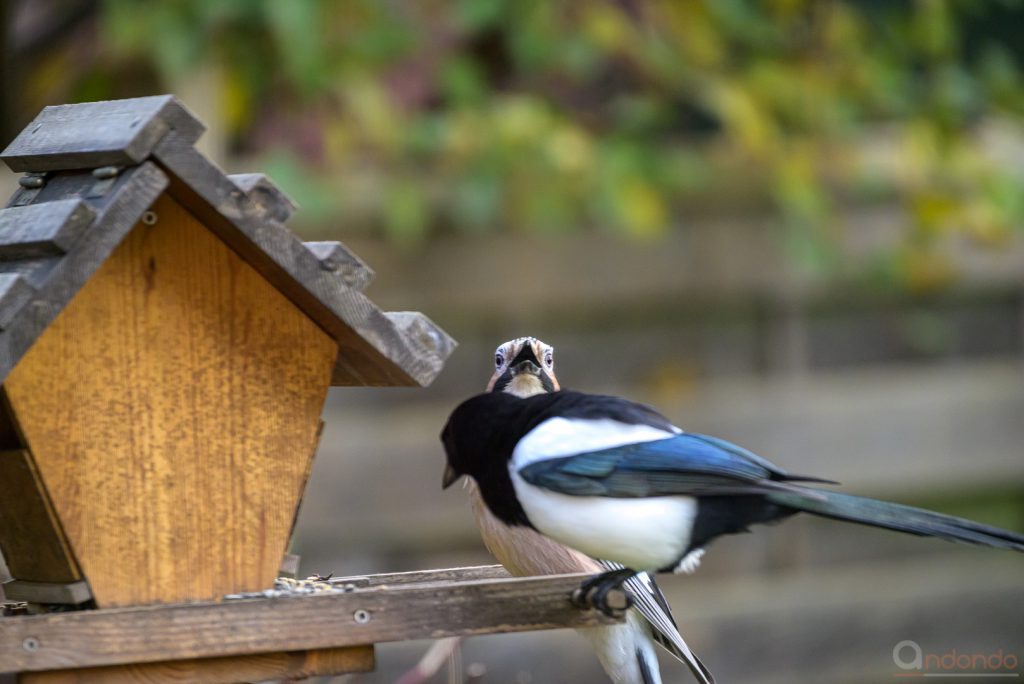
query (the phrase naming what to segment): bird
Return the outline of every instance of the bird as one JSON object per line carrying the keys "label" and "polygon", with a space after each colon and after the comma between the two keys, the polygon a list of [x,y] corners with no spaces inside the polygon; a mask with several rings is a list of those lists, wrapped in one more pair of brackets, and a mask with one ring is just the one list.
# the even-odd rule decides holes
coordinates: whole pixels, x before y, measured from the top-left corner
{"label": "bird", "polygon": [[[667,600],[651,576],[640,572],[624,583],[625,593],[635,608],[626,612],[625,623],[579,630],[591,643],[601,665],[614,684],[658,684],[662,681],[654,643],[658,643],[689,667],[696,680],[705,684],[714,683],[712,674],[681,637]],[[481,497],[478,487],[471,485],[468,492],[485,547],[515,576],[580,573],[592,574],[621,569],[621,565],[595,559],[550,539],[527,527],[507,524],[491,513]],[[558,392],[560,387],[554,368],[554,347],[534,337],[520,337],[501,344],[495,350],[494,371],[487,385],[487,391],[515,401],[538,395]]]}
{"label": "bird", "polygon": [[465,474],[474,480],[489,511],[505,525],[534,530],[575,550],[622,565],[585,580],[573,597],[581,604],[612,614],[607,595],[641,571],[668,572],[694,568],[707,546],[719,536],[746,532],[754,524],[779,522],[799,512],[917,535],[1024,552],[1023,534],[931,511],[840,492],[828,487],[839,484],[823,478],[790,473],[746,449],[714,436],[685,432],[652,407],[620,398],[565,390],[521,399],[498,393],[476,395],[456,406],[440,434],[447,460],[442,484],[445,488]]}

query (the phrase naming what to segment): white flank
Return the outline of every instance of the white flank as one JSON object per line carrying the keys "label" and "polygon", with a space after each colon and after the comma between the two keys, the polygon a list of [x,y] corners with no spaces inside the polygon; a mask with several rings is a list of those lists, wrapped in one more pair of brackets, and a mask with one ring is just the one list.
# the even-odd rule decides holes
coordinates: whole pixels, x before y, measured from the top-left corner
{"label": "white flank", "polygon": [[615,561],[635,570],[658,570],[674,564],[688,546],[697,508],[694,497],[676,496],[641,498],[620,498],[565,495],[528,484],[514,468],[510,468],[516,494],[531,523],[542,533],[564,544],[594,557]]}
{"label": "white flank", "polygon": [[673,432],[646,425],[629,425],[610,419],[581,419],[551,418],[538,425],[521,439],[514,450],[511,462],[512,472],[537,461],[601,450],[629,444],[666,439],[682,432],[677,429]]}
{"label": "white flank", "polygon": [[631,610],[626,615],[626,622],[622,624],[579,630],[581,634],[590,641],[603,668],[615,684],[640,684],[644,681],[637,658],[639,650],[643,655],[656,682],[661,682],[659,666],[653,643],[649,635],[649,626],[636,611]]}

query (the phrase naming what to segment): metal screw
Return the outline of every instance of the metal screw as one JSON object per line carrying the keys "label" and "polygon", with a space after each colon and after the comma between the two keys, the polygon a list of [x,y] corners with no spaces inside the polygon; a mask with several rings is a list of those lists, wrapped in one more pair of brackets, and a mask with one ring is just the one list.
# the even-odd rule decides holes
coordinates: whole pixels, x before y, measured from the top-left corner
{"label": "metal screw", "polygon": [[353,617],[354,621],[358,624],[364,625],[370,622],[371,618],[370,612],[363,609],[358,609],[353,613]]}
{"label": "metal screw", "polygon": [[22,645],[23,649],[28,652],[35,652],[39,650],[40,644],[37,638],[32,637],[28,637],[23,640]]}
{"label": "metal screw", "polygon": [[141,219],[142,223],[150,226],[155,225],[158,219],[157,213],[151,210],[144,213]]}
{"label": "metal screw", "polygon": [[33,189],[42,188],[45,183],[43,176],[33,175],[21,176],[18,181],[20,186],[29,189]]}
{"label": "metal screw", "polygon": [[100,179],[104,179],[116,177],[121,169],[116,166],[104,166],[94,169],[92,172],[93,177]]}

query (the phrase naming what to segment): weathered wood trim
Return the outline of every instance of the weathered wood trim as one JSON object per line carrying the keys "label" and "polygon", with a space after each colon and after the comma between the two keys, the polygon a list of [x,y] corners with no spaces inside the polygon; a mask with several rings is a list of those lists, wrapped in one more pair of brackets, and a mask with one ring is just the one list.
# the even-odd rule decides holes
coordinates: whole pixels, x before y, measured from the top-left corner
{"label": "weathered wood trim", "polygon": [[84,200],[76,198],[8,208],[0,210],[0,260],[29,259],[62,255],[67,252],[95,217],[95,212]]}
{"label": "weathered wood trim", "polygon": [[347,248],[343,243],[336,241],[314,241],[304,243],[307,248],[316,256],[322,268],[328,271],[337,273],[349,287],[359,291],[365,290],[375,277],[375,272],[361,259]]}
{"label": "weathered wood trim", "polygon": [[573,627],[588,627],[615,622],[596,611],[582,611],[573,607],[568,598],[584,577],[580,575],[486,580],[456,583],[433,582],[360,589],[352,592],[282,598],[86,611],[0,618],[0,671],[34,671],[297,650],[329,648],[414,639]]}
{"label": "weathered wood trim", "polygon": [[28,449],[5,392],[0,389],[0,548],[11,576],[17,579],[62,584],[78,582],[82,579],[82,574],[34,459]]}
{"label": "weathered wood trim", "polygon": [[79,605],[92,599],[92,594],[87,582],[83,580],[72,582],[42,582],[14,579],[3,584],[3,591],[6,598],[10,600],[44,604]]}
{"label": "weathered wood trim", "polygon": [[34,290],[22,274],[15,272],[0,273],[0,330],[8,328],[12,321],[34,294]]}
{"label": "weathered wood trim", "polygon": [[286,223],[296,210],[298,205],[267,176],[262,173],[245,173],[243,174],[232,174],[227,177],[246,194],[260,212],[266,216],[281,223]]}
{"label": "weathered wood trim", "polygon": [[420,347],[433,350],[442,357],[447,357],[455,348],[455,343],[442,329],[423,313],[414,311],[402,311],[400,312],[385,312],[384,316],[404,335],[406,339],[414,342]]}
{"label": "weathered wood trim", "polygon": [[423,347],[422,338],[409,338],[363,294],[348,286],[338,274],[324,269],[310,250],[280,223],[264,216],[251,199],[217,167],[192,147],[191,142],[171,131],[154,149],[153,156],[175,177],[170,191],[222,239],[339,342],[340,349],[333,385],[428,385],[440,371],[447,355],[455,346],[454,341],[438,328],[438,344]]}
{"label": "weathered wood trim", "polygon": [[250,655],[109,666],[68,670],[54,670],[24,674],[19,679],[19,684],[177,684],[184,682],[201,682],[205,684],[232,684],[236,682],[291,681],[312,677],[371,672],[376,664],[373,645],[332,649],[263,653]]}
{"label": "weathered wood trim", "polygon": [[42,171],[92,168],[109,165],[132,165],[140,163],[149,156],[155,144],[171,130],[193,144],[206,128],[172,94],[131,99],[48,106],[13,140],[0,156],[13,171]]}
{"label": "weathered wood trim", "polygon": [[490,565],[435,569],[331,578],[328,583],[335,585],[351,584],[358,587],[440,582],[459,582],[498,579],[503,579],[512,577],[502,565]]}

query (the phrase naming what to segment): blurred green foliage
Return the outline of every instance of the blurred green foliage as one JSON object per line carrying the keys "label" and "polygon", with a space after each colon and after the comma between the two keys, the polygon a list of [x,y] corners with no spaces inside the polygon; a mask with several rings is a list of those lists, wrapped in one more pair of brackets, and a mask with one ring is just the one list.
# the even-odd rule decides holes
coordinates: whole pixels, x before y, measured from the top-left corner
{"label": "blurred green foliage", "polygon": [[345,216],[346,226],[384,231],[396,241],[413,244],[434,232],[607,230],[642,239],[655,237],[711,206],[769,212],[793,255],[812,269],[834,267],[844,230],[841,207],[851,202],[890,202],[902,207],[906,221],[905,246],[881,264],[925,285],[946,276],[931,246],[952,233],[997,246],[1024,217],[1021,165],[1005,151],[1021,140],[1024,97],[1021,74],[1023,9],[1018,1],[663,0],[474,0],[403,2],[399,0],[106,0],[99,5],[97,39],[103,47],[78,84],[78,98],[117,96],[138,86],[168,90],[199,76],[215,79],[219,110],[236,154],[261,156],[266,169],[303,204],[306,219]]}

